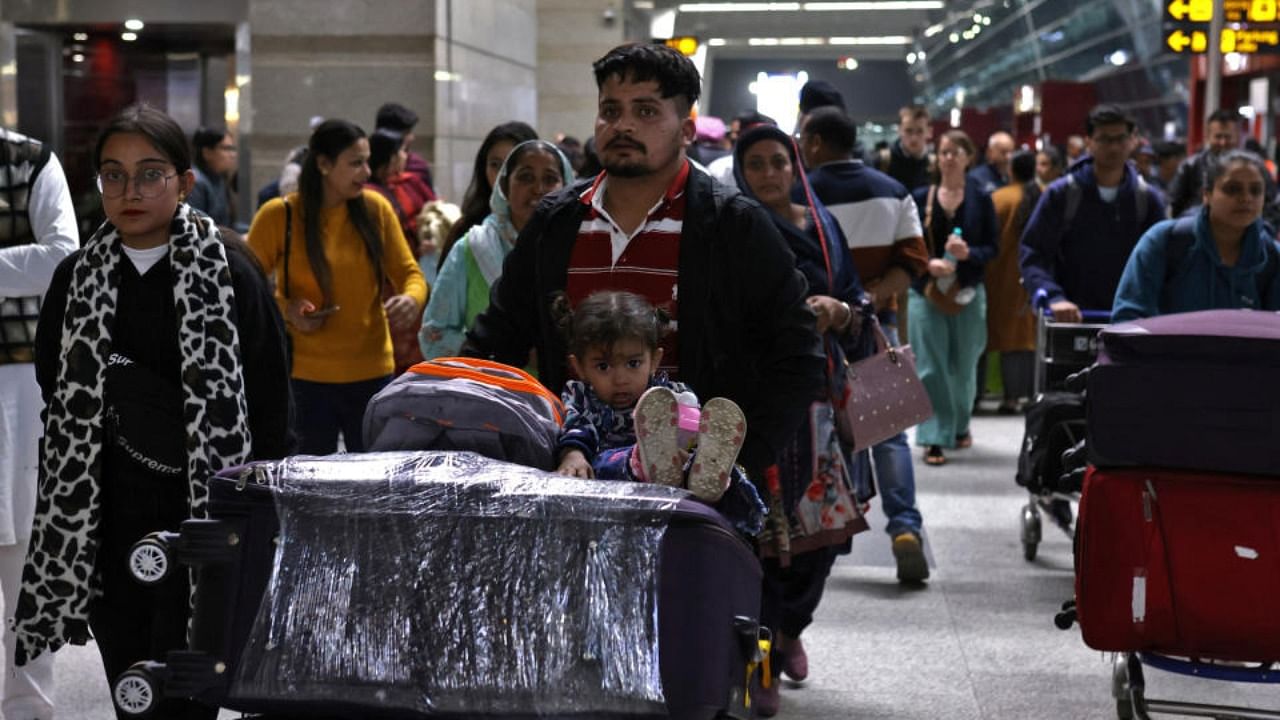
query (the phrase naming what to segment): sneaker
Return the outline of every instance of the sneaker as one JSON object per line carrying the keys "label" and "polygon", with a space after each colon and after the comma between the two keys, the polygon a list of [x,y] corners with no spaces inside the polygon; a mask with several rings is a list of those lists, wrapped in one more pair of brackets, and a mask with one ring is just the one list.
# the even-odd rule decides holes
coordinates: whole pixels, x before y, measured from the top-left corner
{"label": "sneaker", "polygon": [[678,405],[675,394],[668,388],[654,387],[647,390],[638,400],[634,412],[635,428],[637,440],[636,447],[644,480],[648,482],[677,487],[683,482],[683,463],[679,450],[677,437]]}
{"label": "sneaker", "polygon": [[796,638],[788,641],[783,652],[782,672],[793,682],[802,682],[807,679],[809,672],[807,654],[800,638]]}
{"label": "sneaker", "polygon": [[751,698],[755,717],[772,717],[778,714],[780,707],[780,680],[775,677],[771,682],[769,687],[765,688],[757,684],[752,693]]}
{"label": "sneaker", "polygon": [[903,583],[921,583],[929,577],[929,569],[919,536],[911,532],[904,532],[893,537],[892,548],[897,565],[897,579]]}
{"label": "sneaker", "polygon": [[697,445],[688,479],[688,489],[697,497],[707,503],[717,502],[728,487],[730,476],[745,437],[746,427],[745,415],[737,404],[725,398],[717,397],[709,400],[701,410]]}

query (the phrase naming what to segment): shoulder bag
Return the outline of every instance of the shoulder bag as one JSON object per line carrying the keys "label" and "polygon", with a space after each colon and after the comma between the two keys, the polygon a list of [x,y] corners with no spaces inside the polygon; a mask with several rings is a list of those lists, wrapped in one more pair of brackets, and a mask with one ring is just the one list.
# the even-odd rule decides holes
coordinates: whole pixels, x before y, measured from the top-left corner
{"label": "shoulder bag", "polygon": [[[909,345],[891,347],[873,312],[870,325],[875,334],[876,353],[851,364],[845,361],[843,383],[834,383],[832,403],[839,438],[856,453],[886,440],[932,416],[933,410],[929,397],[916,373],[914,357]],[[816,205],[810,196],[810,204],[813,208],[828,278],[829,289],[834,287],[834,275],[825,235]],[[930,202],[934,194],[931,186]]]}

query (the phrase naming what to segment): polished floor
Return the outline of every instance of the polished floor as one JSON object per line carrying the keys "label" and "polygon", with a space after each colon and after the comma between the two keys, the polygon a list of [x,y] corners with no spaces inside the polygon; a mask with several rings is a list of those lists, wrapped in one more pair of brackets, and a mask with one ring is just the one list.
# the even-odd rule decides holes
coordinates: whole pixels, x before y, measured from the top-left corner
{"label": "polished floor", "polygon": [[[924,589],[905,589],[896,583],[888,539],[878,528],[855,538],[853,555],[838,562],[815,623],[804,637],[811,656],[811,678],[803,688],[784,688],[781,718],[811,720],[856,719],[1039,720],[1098,720],[1115,717],[1115,704],[1110,695],[1111,657],[1084,647],[1077,630],[1059,631],[1051,622],[1057,607],[1072,594],[1071,549],[1066,535],[1047,525],[1036,563],[1024,562],[1019,537],[1019,510],[1026,500],[1013,483],[1015,453],[1022,434],[1021,418],[979,417],[974,422],[975,447],[952,454],[950,463],[938,469],[916,462],[920,501],[933,565],[933,578]],[[94,648],[70,648],[59,653],[59,719],[106,720],[113,717]],[[1280,708],[1280,690],[1273,686],[1246,686],[1147,672],[1148,696]],[[873,522],[883,525],[877,502]]]}

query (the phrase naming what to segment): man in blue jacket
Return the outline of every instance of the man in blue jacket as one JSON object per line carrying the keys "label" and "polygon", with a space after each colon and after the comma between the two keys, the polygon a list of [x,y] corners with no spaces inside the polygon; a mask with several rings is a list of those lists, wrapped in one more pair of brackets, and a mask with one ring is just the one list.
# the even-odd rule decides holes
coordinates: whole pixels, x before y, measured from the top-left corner
{"label": "man in blue jacket", "polygon": [[1081,322],[1081,309],[1109,310],[1129,254],[1147,229],[1165,216],[1164,197],[1144,180],[1127,161],[1133,143],[1134,121],[1115,105],[1099,105],[1090,112],[1086,122],[1087,155],[1073,165],[1064,176],[1050,185],[1043,193],[1021,236],[1020,261],[1024,284],[1031,298],[1042,298],[1058,322]]}

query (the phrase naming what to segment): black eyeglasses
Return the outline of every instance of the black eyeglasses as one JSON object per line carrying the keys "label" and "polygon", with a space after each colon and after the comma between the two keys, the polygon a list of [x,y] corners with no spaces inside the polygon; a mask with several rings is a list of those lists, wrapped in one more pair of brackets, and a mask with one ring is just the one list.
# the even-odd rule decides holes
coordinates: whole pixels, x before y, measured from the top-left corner
{"label": "black eyeglasses", "polygon": [[177,173],[167,175],[165,170],[157,168],[145,168],[132,175],[120,170],[106,170],[97,175],[97,188],[104,198],[115,199],[124,196],[127,192],[131,179],[138,194],[145,199],[151,199],[161,196],[165,191],[169,180],[178,177]]}

